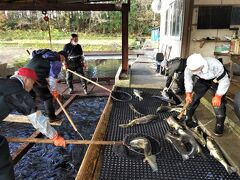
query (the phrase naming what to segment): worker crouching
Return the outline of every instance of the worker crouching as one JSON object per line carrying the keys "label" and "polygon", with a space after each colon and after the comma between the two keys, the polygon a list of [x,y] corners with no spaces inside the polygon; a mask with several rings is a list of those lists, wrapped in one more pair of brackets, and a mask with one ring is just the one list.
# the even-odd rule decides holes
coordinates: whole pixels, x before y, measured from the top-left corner
{"label": "worker crouching", "polygon": [[[18,72],[13,76],[9,79],[0,79],[0,123],[4,119],[9,115],[11,111],[15,110],[22,114],[27,116],[29,120],[34,127],[36,129],[49,138],[53,140],[54,144],[57,146],[61,146],[65,147],[66,143],[63,137],[61,137],[58,133],[48,122],[48,118],[42,114],[42,112],[36,110],[35,102],[33,100],[29,92],[33,87],[34,84],[37,79],[37,74],[32,69],[26,68],[20,68]],[[0,135],[0,180],[14,180],[14,172],[8,145],[8,143],[5,137]]]}
{"label": "worker crouching", "polygon": [[[214,90],[215,94],[212,100],[212,106],[214,107],[214,111],[216,116],[216,123],[214,133],[217,136],[222,136],[224,129],[224,123],[226,115],[226,104],[225,95],[230,85],[230,81],[227,73],[224,68],[222,63],[218,60],[214,58],[208,57],[203,58],[200,54],[193,54],[187,58],[187,66],[184,73],[184,79],[186,95],[186,102],[191,103],[187,109],[186,116],[186,125],[190,127],[194,126],[196,124],[192,120],[193,115],[200,102],[200,100],[204,95],[210,88]],[[196,77],[196,82],[193,87],[193,80],[192,78],[194,74]],[[194,91],[194,97],[192,94]]]}

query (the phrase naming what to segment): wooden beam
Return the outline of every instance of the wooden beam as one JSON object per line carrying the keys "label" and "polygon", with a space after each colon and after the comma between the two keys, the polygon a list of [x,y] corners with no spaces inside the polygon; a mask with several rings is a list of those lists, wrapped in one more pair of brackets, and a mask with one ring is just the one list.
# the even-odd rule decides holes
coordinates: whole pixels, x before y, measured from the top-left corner
{"label": "wooden beam", "polygon": [[[15,152],[12,156],[12,158],[14,165],[18,163],[21,159],[28,151],[34,144],[32,143],[23,143]],[[72,96],[65,102],[63,106],[66,107],[70,105],[70,104],[74,99],[77,95],[74,95]],[[38,131],[35,132],[29,137],[34,138],[40,137],[43,135]],[[54,113],[57,115],[59,115],[62,111],[62,109],[60,108]]]}
{"label": "wooden beam", "polygon": [[115,4],[102,3],[102,4],[99,3],[93,4],[73,3],[75,4],[63,3],[45,3],[47,2],[41,3],[21,3],[14,2],[10,3],[0,3],[0,10],[40,10],[40,11],[44,10],[48,10],[67,11],[121,11],[121,9],[117,8],[116,8]]}
{"label": "wooden beam", "polygon": [[191,37],[192,20],[193,10],[193,8],[194,0],[187,0],[185,1],[184,12],[184,18],[183,31],[181,51],[181,57],[183,58],[187,58],[189,56],[189,52]]}
{"label": "wooden beam", "polygon": [[[89,145],[79,170],[76,177],[76,180],[89,179],[93,179],[95,172],[101,149],[101,145]],[[108,123],[112,105],[111,97],[109,97],[108,101],[101,116],[95,131],[92,140],[95,141],[100,140],[104,140]]]}
{"label": "wooden beam", "polygon": [[128,71],[128,20],[129,8],[130,8],[128,4],[126,5],[123,4],[122,7],[122,73],[127,73]]}
{"label": "wooden beam", "polygon": [[[28,120],[27,116],[21,115],[9,114],[11,115],[9,115],[2,121],[9,122],[21,123],[25,123],[29,124],[32,123]],[[50,123],[50,125],[60,126],[61,125],[63,120],[58,120],[60,121]]]}

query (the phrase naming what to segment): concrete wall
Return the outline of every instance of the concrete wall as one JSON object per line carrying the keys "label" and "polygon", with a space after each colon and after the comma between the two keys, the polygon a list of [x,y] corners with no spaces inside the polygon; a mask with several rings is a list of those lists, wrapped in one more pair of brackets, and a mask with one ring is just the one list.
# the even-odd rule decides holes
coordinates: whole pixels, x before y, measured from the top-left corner
{"label": "concrete wall", "polygon": [[[240,5],[240,0],[195,0],[194,3],[193,17],[192,21],[191,32],[191,36],[190,49],[189,54],[191,54],[195,52],[200,53],[204,56],[209,56],[214,57],[214,50],[216,45],[220,45],[227,42],[206,42],[202,48],[200,48],[200,42],[196,42],[192,40],[195,39],[199,39],[209,37],[219,37],[220,39],[224,39],[224,36],[229,36],[230,38],[233,34],[235,32],[228,29],[209,29],[205,30],[197,29],[198,8],[198,5]],[[224,59],[224,63],[228,63],[229,61],[229,57],[223,56],[222,58]],[[235,26],[234,24],[234,27],[240,27],[240,26]]]}

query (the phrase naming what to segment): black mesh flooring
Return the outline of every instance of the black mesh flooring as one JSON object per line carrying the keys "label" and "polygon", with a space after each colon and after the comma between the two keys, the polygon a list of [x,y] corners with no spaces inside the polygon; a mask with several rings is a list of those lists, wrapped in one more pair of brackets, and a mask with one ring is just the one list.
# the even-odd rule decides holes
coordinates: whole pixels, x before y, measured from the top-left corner
{"label": "black mesh flooring", "polygon": [[[124,157],[120,157],[115,154],[112,146],[106,146],[104,150],[104,158],[100,176],[100,179],[104,180],[109,179],[113,180],[122,179],[140,180],[155,179],[175,179],[179,180],[184,179],[190,180],[195,179],[223,179],[221,180],[230,179],[240,179],[236,174],[228,175],[224,167],[211,156],[205,147],[203,150],[207,158],[199,157],[183,161],[181,156],[176,151],[164,138],[165,133],[169,128],[167,124],[163,119],[169,117],[172,113],[163,113],[159,114],[159,119],[146,124],[126,128],[122,128],[117,125],[127,123],[129,119],[134,119],[136,115],[129,107],[127,103],[119,102],[114,101],[111,111],[106,140],[112,140],[121,141],[127,133],[140,133],[149,135],[159,140],[162,146],[162,152],[157,156],[158,172],[153,172],[149,165],[141,160],[134,160]],[[151,95],[160,95],[159,90],[147,89],[139,89],[144,92],[143,96],[144,100],[140,102],[133,96],[133,100],[130,102],[140,110],[147,114],[154,114],[156,110],[160,105],[160,100],[151,99]],[[133,94],[133,89],[127,88],[118,88],[118,90],[122,90],[127,92]]]}

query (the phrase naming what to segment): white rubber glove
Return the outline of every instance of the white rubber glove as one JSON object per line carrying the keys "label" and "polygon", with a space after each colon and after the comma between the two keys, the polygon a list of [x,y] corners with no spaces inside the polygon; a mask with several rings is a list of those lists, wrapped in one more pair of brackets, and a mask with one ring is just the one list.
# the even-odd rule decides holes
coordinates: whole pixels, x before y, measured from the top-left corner
{"label": "white rubber glove", "polygon": [[41,113],[41,111],[37,111],[37,112],[31,114],[27,116],[29,121],[32,123],[33,127],[39,131],[50,139],[54,138],[54,137],[57,133],[57,132],[49,123],[48,118]]}

